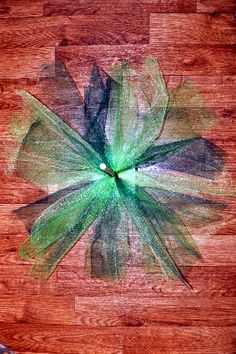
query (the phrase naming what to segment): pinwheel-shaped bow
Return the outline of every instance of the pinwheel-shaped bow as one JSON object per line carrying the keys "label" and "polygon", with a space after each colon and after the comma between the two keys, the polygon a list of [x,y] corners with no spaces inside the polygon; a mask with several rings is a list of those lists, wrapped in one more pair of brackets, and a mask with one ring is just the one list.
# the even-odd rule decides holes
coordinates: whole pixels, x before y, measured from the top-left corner
{"label": "pinwheel-shaped bow", "polygon": [[[56,70],[58,91],[66,106],[57,113],[51,110],[27,92],[19,92],[30,108],[30,127],[24,138],[17,157],[16,172],[20,176],[34,182],[47,190],[53,186],[54,192],[45,197],[15,211],[27,226],[30,236],[22,246],[20,252],[21,257],[35,259],[34,272],[42,272],[48,278],[62,258],[92,224],[92,235],[90,251],[92,275],[119,278],[130,256],[130,235],[129,231],[130,219],[138,231],[146,260],[154,259],[158,261],[165,273],[185,281],[177,265],[177,256],[184,254],[200,257],[198,249],[186,226],[186,225],[209,219],[224,206],[213,200],[211,196],[225,193],[214,180],[215,174],[223,168],[223,151],[201,136],[214,124],[216,119],[213,113],[208,110],[193,82],[185,79],[172,93],[168,94],[162,74],[155,59],[148,57],[138,72],[131,68],[127,61],[113,66],[111,74],[107,76],[95,63],[92,70],[90,82],[85,91],[83,104],[70,76],[60,59],[56,60]],[[83,134],[79,134],[77,124],[83,122]]]}

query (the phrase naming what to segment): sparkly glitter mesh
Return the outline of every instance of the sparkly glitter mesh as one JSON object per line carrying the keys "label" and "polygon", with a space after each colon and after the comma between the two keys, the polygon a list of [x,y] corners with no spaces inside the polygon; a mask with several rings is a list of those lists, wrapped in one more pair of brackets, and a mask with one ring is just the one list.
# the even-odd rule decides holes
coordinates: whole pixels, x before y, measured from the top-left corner
{"label": "sparkly glitter mesh", "polygon": [[[188,230],[188,226],[214,220],[226,205],[216,200],[219,195],[231,195],[233,191],[220,183],[219,177],[223,170],[224,162],[224,151],[202,136],[216,123],[217,118],[206,106],[198,90],[192,81],[184,80],[173,92],[168,93],[160,68],[155,59],[150,57],[146,59],[139,71],[133,69],[127,61],[113,66],[110,75],[106,74],[95,64],[92,69],[89,83],[84,92],[83,101],[69,73],[60,59],[56,59],[55,76],[49,83],[54,89],[54,99],[49,108],[27,92],[21,91],[19,93],[28,107],[28,129],[21,144],[15,164],[15,171],[17,175],[33,182],[46,190],[54,190],[48,196],[14,211],[25,224],[30,235],[19,251],[22,258],[34,258],[35,262],[32,270],[33,274],[49,277],[64,255],[92,224],[92,234],[89,251],[91,266],[91,272],[93,276],[119,279],[133,253],[130,244],[130,222],[137,228],[145,262],[150,263],[157,260],[166,275],[173,276],[186,283],[178,267],[179,259],[183,259],[187,255],[194,258],[200,258],[199,250]],[[58,107],[56,97],[64,103]],[[20,125],[23,120],[19,119],[19,129]]]}

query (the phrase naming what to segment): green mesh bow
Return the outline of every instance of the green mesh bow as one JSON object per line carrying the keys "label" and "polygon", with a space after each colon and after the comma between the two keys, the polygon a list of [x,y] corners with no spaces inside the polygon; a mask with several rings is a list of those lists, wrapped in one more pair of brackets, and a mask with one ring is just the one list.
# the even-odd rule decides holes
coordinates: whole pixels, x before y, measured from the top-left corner
{"label": "green mesh bow", "polygon": [[207,108],[193,82],[186,79],[169,95],[157,61],[148,57],[138,72],[131,68],[127,61],[113,67],[111,75],[107,75],[94,63],[89,84],[85,90],[83,103],[72,80],[61,60],[56,60],[56,75],[53,82],[54,91],[64,103],[58,108],[56,100],[52,101],[53,112],[27,92],[21,91],[19,93],[30,108],[30,127],[23,140],[17,157],[16,170],[18,175],[37,184],[46,190],[54,190],[48,196],[17,210],[17,214],[25,223],[31,235],[22,246],[20,252],[21,258],[35,258],[33,269],[34,274],[39,272],[49,277],[65,254],[82,236],[92,224],[92,234],[90,248],[91,271],[93,276],[119,278],[130,257],[130,222],[137,228],[146,263],[157,261],[166,275],[177,277],[181,282],[185,281],[177,265],[178,259],[187,254],[199,258],[199,251],[186,226],[212,220],[224,206],[213,200],[212,196],[226,193],[215,180],[215,176],[223,169],[223,151],[201,136],[215,123],[216,118]]}

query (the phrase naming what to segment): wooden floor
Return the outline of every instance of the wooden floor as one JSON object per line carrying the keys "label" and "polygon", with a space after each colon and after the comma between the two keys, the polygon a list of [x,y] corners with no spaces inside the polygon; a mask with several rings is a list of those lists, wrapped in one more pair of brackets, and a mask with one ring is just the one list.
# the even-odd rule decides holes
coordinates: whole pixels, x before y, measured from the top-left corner
{"label": "wooden floor", "polygon": [[[6,164],[3,157],[0,163],[1,173],[0,214],[0,341],[19,354],[46,353],[111,354],[231,354],[236,353],[236,235],[235,202],[231,200],[229,209],[210,227],[203,227],[191,230],[204,258],[204,262],[198,262],[191,268],[182,267],[183,272],[193,288],[191,292],[180,284],[164,280],[157,274],[147,274],[137,265],[135,258],[126,278],[117,283],[108,283],[92,279],[82,270],[86,244],[85,238],[70,251],[47,283],[33,279],[27,274],[31,265],[18,259],[17,254],[18,247],[27,236],[24,226],[10,211],[43,195],[43,191],[22,180],[5,174]],[[23,88],[43,99],[43,92],[39,90],[38,79],[42,66],[53,64],[56,54],[64,60],[79,88],[86,83],[88,73],[95,58],[106,71],[112,62],[127,58],[137,65],[146,54],[150,53],[158,57],[170,88],[184,77],[191,76],[201,90],[209,106],[215,110],[220,118],[219,124],[207,136],[227,151],[227,170],[235,174],[236,137],[235,133],[236,109],[235,81],[236,75],[234,1],[228,0],[67,0],[0,0],[0,116],[1,144],[6,145],[11,142],[10,123],[12,113],[21,108],[21,102],[15,93],[16,89]],[[53,69],[43,73],[49,77],[54,76]]]}

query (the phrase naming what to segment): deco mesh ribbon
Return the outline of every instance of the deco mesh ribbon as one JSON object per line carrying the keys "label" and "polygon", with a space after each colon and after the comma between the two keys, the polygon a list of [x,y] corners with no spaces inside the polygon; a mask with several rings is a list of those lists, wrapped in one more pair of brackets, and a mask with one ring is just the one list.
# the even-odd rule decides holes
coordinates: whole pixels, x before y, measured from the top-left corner
{"label": "deco mesh ribbon", "polygon": [[[53,186],[54,192],[43,198],[20,208],[15,211],[24,222],[30,235],[19,251],[22,258],[36,259],[31,272],[35,275],[40,274],[49,277],[63,257],[92,225],[92,233],[90,245],[91,275],[99,277],[118,279],[124,271],[131,254],[130,243],[130,228],[132,224],[137,229],[145,263],[158,262],[166,275],[176,277],[182,282],[187,283],[178,267],[179,259],[187,255],[197,258],[201,257],[198,248],[188,230],[188,226],[212,220],[226,206],[215,200],[216,196],[229,193],[214,178],[222,171],[224,160],[224,152],[208,140],[202,137],[216,122],[216,117],[206,106],[197,88],[191,80],[185,80],[172,91],[168,93],[159,65],[154,58],[148,57],[139,70],[134,70],[127,61],[113,66],[110,75],[105,73],[94,63],[91,73],[90,81],[84,92],[83,101],[69,73],[60,59],[56,59],[56,75],[53,82],[55,91],[64,103],[57,110],[53,101],[50,109],[26,91],[18,91],[28,107],[28,130],[23,139],[18,154],[15,166],[17,175],[31,181],[47,191]],[[21,119],[19,118],[14,130],[20,129]]]}

